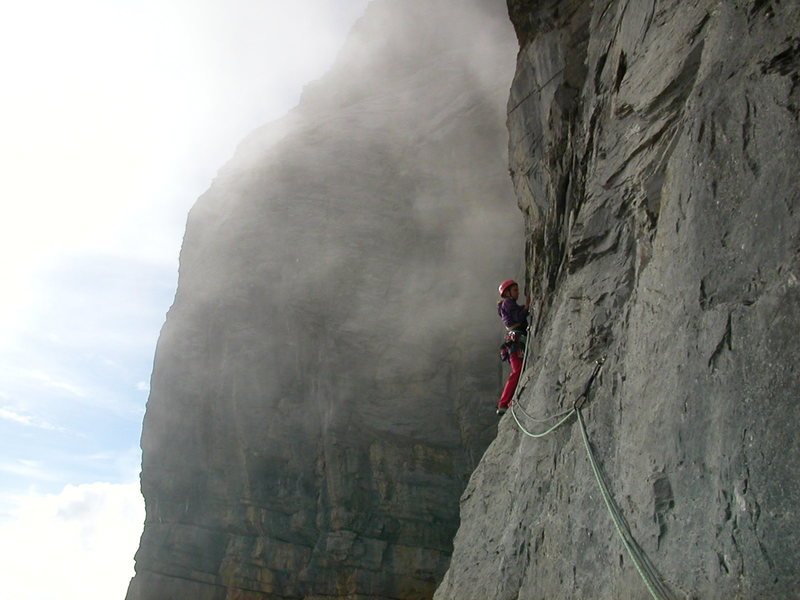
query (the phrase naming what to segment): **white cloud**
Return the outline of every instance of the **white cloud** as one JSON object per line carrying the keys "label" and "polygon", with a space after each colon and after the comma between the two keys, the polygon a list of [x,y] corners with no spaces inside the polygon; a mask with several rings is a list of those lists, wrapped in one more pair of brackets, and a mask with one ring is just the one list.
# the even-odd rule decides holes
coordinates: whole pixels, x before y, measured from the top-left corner
{"label": "white cloud", "polygon": [[145,381],[141,381],[136,384],[136,388],[138,391],[149,392],[150,390],[150,384]]}
{"label": "white cloud", "polygon": [[3,504],[12,504],[0,518],[0,579],[3,583],[3,596],[18,600],[104,600],[124,598],[128,583],[133,574],[133,557],[138,545],[144,519],[144,505],[137,484],[121,484],[95,483],[77,486],[68,485],[58,494],[30,494],[12,499],[5,498]]}
{"label": "white cloud", "polygon": [[11,475],[24,477],[29,480],[46,481],[58,481],[58,476],[52,472],[47,470],[41,462],[33,460],[20,459],[10,461],[0,462],[0,473],[10,474]]}
{"label": "white cloud", "polygon": [[31,370],[24,373],[25,377],[34,381],[45,387],[65,391],[74,396],[81,398],[86,397],[86,393],[80,387],[69,382],[57,379],[50,375],[44,372]]}
{"label": "white cloud", "polygon": [[17,412],[7,407],[0,407],[0,419],[10,421],[27,426],[37,428],[54,431],[63,431],[63,428],[51,424],[35,417]]}
{"label": "white cloud", "polygon": [[1,407],[0,408],[0,419],[12,421],[21,424],[29,426],[34,426],[32,417],[18,414],[11,410]]}

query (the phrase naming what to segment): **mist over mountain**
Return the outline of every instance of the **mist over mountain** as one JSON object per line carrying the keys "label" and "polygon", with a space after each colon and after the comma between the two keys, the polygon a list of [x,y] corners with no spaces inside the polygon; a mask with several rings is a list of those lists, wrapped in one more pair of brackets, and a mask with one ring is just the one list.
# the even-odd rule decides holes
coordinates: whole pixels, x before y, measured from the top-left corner
{"label": "mist over mountain", "polygon": [[[532,0],[374,0],[327,75],[307,87],[297,109],[247,138],[190,213],[182,253],[178,291],[159,340],[142,440],[147,520],[127,600],[402,599],[417,600],[562,599],[793,598],[800,592],[798,523],[800,445],[796,434],[800,319],[800,128],[800,6],[776,0],[712,1]],[[502,382],[496,352],[501,328],[493,309],[498,281],[521,276],[535,300],[531,344],[514,411],[498,421],[492,411]],[[525,435],[551,426],[531,419],[565,413],[580,407],[542,439]],[[616,508],[628,553],[609,511]]]}
{"label": "mist over mountain", "polygon": [[377,0],[356,25],[331,72],[305,89],[298,107],[285,118],[250,135],[190,212],[181,255],[178,291],[159,340],[144,428],[142,485],[148,515],[128,599],[205,598],[429,598],[446,568],[458,522],[458,500],[468,477],[495,432],[498,328],[494,311],[496,282],[522,266],[522,232],[507,166],[505,107],[516,51],[513,30],[502,3]]}

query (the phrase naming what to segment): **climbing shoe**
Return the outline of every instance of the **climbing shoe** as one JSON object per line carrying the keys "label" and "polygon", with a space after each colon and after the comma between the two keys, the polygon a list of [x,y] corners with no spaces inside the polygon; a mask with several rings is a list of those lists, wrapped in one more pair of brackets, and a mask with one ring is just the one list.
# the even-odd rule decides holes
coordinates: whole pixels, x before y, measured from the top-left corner
{"label": "climbing shoe", "polygon": [[502,407],[498,407],[496,411],[497,416],[501,416],[505,414],[507,410],[507,409]]}

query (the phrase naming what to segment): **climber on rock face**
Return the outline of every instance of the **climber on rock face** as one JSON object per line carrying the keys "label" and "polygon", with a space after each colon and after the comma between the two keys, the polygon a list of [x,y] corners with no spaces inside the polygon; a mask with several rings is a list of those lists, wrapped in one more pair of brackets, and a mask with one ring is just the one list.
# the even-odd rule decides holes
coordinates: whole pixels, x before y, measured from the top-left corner
{"label": "climber on rock face", "polygon": [[526,302],[522,307],[516,302],[519,297],[519,286],[514,280],[507,280],[500,284],[498,290],[501,297],[497,304],[497,311],[507,330],[507,334],[501,347],[501,354],[502,360],[509,360],[511,371],[506,382],[497,406],[497,415],[503,415],[510,405],[521,373],[528,323],[530,297],[526,296]]}

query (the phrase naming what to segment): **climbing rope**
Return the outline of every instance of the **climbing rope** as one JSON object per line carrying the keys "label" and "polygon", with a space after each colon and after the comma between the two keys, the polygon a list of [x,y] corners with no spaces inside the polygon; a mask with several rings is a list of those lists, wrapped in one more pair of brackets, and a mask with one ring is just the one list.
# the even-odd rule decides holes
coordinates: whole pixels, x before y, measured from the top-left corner
{"label": "climbing rope", "polygon": [[[540,438],[545,436],[554,431],[569,420],[575,412],[574,408],[569,409],[557,414],[542,418],[536,418],[529,414],[523,407],[518,404],[518,400],[521,392],[524,386],[518,385],[513,394],[511,404],[511,413],[519,428],[525,435],[534,438]],[[560,418],[560,421],[542,433],[534,433],[527,430],[522,424],[516,414],[517,408],[529,419],[535,422],[544,423]],[[530,321],[526,331],[526,338],[525,349],[523,355],[523,360],[520,372],[520,378],[526,370],[529,352],[529,343],[532,324]]]}
{"label": "climbing rope", "polygon": [[616,530],[636,569],[654,600],[672,600],[673,596],[656,575],[654,568],[634,538],[628,526],[614,500],[603,477],[590,445],[585,423],[580,409],[575,409],[585,448],[597,483],[607,509],[615,526]]}
{"label": "climbing rope", "polygon": [[569,409],[563,419],[542,433],[533,433],[527,430],[522,424],[516,414],[514,403],[511,406],[511,413],[519,428],[525,435],[534,438],[541,438],[556,430],[565,423],[576,413],[576,409]]}
{"label": "climbing rope", "polygon": [[[522,386],[518,385],[512,397],[511,406],[511,413],[518,426],[522,432],[530,437],[537,438],[543,437],[557,429],[568,420],[575,412],[574,408],[569,409],[557,414],[541,418],[534,417],[527,412],[518,402],[519,396]],[[563,419],[543,433],[535,434],[527,430],[522,424],[516,414],[518,408],[526,417],[532,421],[540,423],[544,423],[561,418]],[[523,362],[520,373],[524,373],[526,365],[528,353],[528,348],[527,343],[523,357]],[[528,328],[528,334],[530,331],[530,324]]]}
{"label": "climbing rope", "polygon": [[[525,372],[527,365],[529,352],[528,352],[530,336],[532,327],[532,322],[529,320],[526,330],[525,341],[525,349],[523,353],[523,361],[520,370],[520,381]],[[518,384],[512,396],[511,403],[512,407],[515,405],[524,386]],[[545,422],[562,415],[559,415],[542,420],[536,419],[529,415],[522,409],[528,418],[538,422]],[[526,289],[526,297],[530,297],[530,293],[531,289]]]}
{"label": "climbing rope", "polygon": [[[522,405],[518,404],[517,403],[516,408],[529,420],[539,423],[545,423],[559,418],[572,412],[575,410],[571,408],[559,413],[552,415],[544,417],[535,417],[529,414]],[[513,403],[511,407],[515,406]]]}
{"label": "climbing rope", "polygon": [[[596,361],[595,367],[582,392],[575,401],[571,409],[544,419],[532,419],[538,422],[544,422],[564,416],[560,421],[542,433],[533,433],[526,429],[516,414],[517,400],[517,393],[511,407],[511,413],[518,427],[527,437],[542,438],[559,428],[575,415],[580,426],[581,434],[590,464],[602,497],[620,538],[638,573],[654,600],[674,600],[674,596],[661,581],[654,567],[634,538],[628,525],[615,502],[601,471],[591,447],[581,410],[583,403],[587,400],[592,384],[602,368],[605,358]],[[527,357],[527,344],[523,364]],[[520,407],[521,412],[528,416],[524,409]]]}
{"label": "climbing rope", "polygon": [[[526,330],[525,341],[525,349],[523,353],[523,361],[520,370],[520,379],[521,379],[527,367],[528,356],[529,354],[528,349],[530,337],[531,327],[530,322]],[[513,405],[519,397],[520,393],[524,386],[518,384],[512,396],[511,404]]]}

